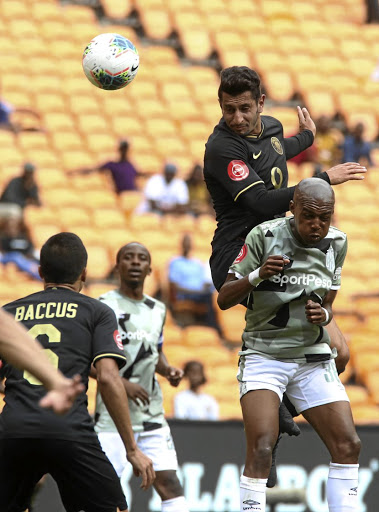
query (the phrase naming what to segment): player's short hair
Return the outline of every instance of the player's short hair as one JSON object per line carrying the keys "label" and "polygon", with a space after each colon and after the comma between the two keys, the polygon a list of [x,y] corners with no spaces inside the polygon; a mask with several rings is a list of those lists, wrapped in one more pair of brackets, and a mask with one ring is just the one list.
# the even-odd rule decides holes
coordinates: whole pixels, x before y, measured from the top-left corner
{"label": "player's short hair", "polygon": [[86,249],[82,241],[76,234],[68,232],[62,232],[49,238],[41,248],[40,259],[41,273],[45,282],[51,283],[64,284],[64,283],[71,284],[75,283],[86,266],[88,257]]}
{"label": "player's short hair", "polygon": [[134,241],[126,244],[119,249],[116,256],[116,264],[117,266],[120,262],[122,255],[127,247],[128,247],[135,244],[139,245],[145,249],[148,255],[148,260],[151,265],[151,255],[148,249],[142,243],[135,241]]}
{"label": "player's short hair", "polygon": [[184,376],[187,376],[189,371],[193,368],[195,367],[199,367],[203,375],[203,378],[201,383],[202,385],[206,384],[207,380],[206,375],[205,377],[204,365],[199,361],[195,360],[191,360],[186,362],[183,368]]}
{"label": "player's short hair", "polygon": [[218,97],[221,102],[222,98],[222,93],[224,92],[232,96],[236,96],[243,93],[243,92],[250,91],[257,102],[261,96],[261,81],[259,75],[252,69],[246,66],[233,66],[223,69],[220,76],[220,85],[218,91]]}

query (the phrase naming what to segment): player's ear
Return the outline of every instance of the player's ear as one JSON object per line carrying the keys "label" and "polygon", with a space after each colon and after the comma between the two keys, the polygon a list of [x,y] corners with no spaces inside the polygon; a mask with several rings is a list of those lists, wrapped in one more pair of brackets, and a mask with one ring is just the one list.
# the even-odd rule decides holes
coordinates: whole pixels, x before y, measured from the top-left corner
{"label": "player's ear", "polygon": [[43,281],[44,279],[42,272],[41,266],[39,266],[38,269],[39,276],[40,276]]}
{"label": "player's ear", "polygon": [[147,275],[151,275],[152,271],[152,269],[149,265],[149,267]]}
{"label": "player's ear", "polygon": [[87,268],[84,268],[81,274],[80,279],[83,283],[85,283],[87,276]]}
{"label": "player's ear", "polygon": [[258,113],[262,113],[264,108],[265,96],[265,94],[262,94],[258,101]]}
{"label": "player's ear", "polygon": [[290,212],[293,214],[294,214],[295,205],[293,200],[290,200],[289,207]]}

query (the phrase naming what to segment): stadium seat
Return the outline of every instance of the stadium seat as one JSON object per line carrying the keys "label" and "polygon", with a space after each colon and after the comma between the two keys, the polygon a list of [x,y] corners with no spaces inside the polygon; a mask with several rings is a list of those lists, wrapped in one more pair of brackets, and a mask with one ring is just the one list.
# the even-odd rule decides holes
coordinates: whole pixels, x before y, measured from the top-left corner
{"label": "stadium seat", "polygon": [[153,39],[160,40],[168,38],[172,32],[173,29],[169,15],[165,8],[154,8],[148,9],[144,8],[139,11],[140,18],[144,29],[147,36]]}
{"label": "stadium seat", "polygon": [[93,298],[97,298],[101,295],[115,289],[118,286],[113,283],[108,283],[104,282],[104,283],[99,282],[97,283],[90,283],[86,285],[82,293],[89,296]]}
{"label": "stadium seat", "polygon": [[180,33],[181,44],[182,43],[186,57],[195,61],[200,61],[209,58],[213,50],[213,46],[208,32],[203,28],[199,27],[195,27],[184,30]]}
{"label": "stadium seat", "polygon": [[132,9],[133,8],[133,4],[132,0],[102,0],[101,4],[104,8],[105,14],[107,17],[119,20],[126,18]]}
{"label": "stadium seat", "polygon": [[113,263],[110,258],[108,250],[101,245],[97,245],[87,244],[88,260],[87,268],[89,281],[99,279],[105,279],[112,267]]}
{"label": "stadium seat", "polygon": [[65,205],[64,207],[57,208],[58,217],[60,220],[62,227],[64,231],[75,231],[75,228],[79,227],[83,228],[92,225],[92,218],[89,212],[83,208],[79,206],[69,206]]}
{"label": "stadium seat", "polygon": [[285,102],[290,100],[294,94],[295,90],[293,81],[291,73],[284,71],[270,71],[264,72],[262,74],[264,82],[267,92],[267,99],[280,102]]}
{"label": "stadium seat", "polygon": [[36,249],[38,249],[45,243],[47,239],[56,234],[62,231],[60,223],[58,223],[59,219],[56,219],[55,223],[34,224],[29,226],[31,238]]}
{"label": "stadium seat", "polygon": [[98,209],[93,210],[93,218],[94,222],[97,227],[102,229],[113,228],[121,228],[126,227],[126,221],[124,216],[122,212],[116,208],[104,208],[97,210]]}

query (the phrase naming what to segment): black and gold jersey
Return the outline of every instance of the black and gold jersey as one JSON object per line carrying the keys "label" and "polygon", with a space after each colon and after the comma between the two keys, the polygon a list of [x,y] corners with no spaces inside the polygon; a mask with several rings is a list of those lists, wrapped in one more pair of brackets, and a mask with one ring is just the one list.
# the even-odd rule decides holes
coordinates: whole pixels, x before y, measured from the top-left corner
{"label": "black and gold jersey", "polygon": [[261,116],[262,129],[258,135],[241,136],[230,130],[222,118],[207,141],[204,160],[204,178],[212,199],[216,214],[217,226],[212,243],[213,257],[217,251],[226,256],[216,255],[218,269],[225,259],[229,260],[223,266],[225,271],[222,282],[214,282],[218,289],[226,278],[227,269],[237,255],[245,237],[253,227],[264,221],[285,215],[294,191],[294,187],[287,188],[288,182],[288,172],[286,160],[303,151],[313,143],[313,135],[310,130],[306,130],[291,138],[284,138],[282,123],[271,116]]}
{"label": "black and gold jersey", "polygon": [[[287,189],[288,182],[287,157],[287,144],[283,136],[283,127],[277,119],[269,116],[261,116],[262,129],[259,135],[240,136],[229,129],[224,120],[216,126],[206,145],[204,164],[204,177],[214,205],[218,227],[216,232],[215,241],[227,241],[238,236],[245,237],[252,227],[265,220],[271,219],[275,216],[281,215],[288,210],[289,202],[293,195],[293,187]],[[301,152],[313,143],[313,134],[308,130],[299,134],[297,152]],[[267,191],[277,192],[267,196]]]}
{"label": "black and gold jersey", "polygon": [[[92,298],[62,287],[55,287],[33,294],[8,304],[3,307],[28,329],[29,333],[41,343],[52,364],[68,377],[79,373],[87,390],[90,365],[105,357],[115,358],[120,368],[125,365],[126,361],[118,331],[118,325],[114,312],[106,305]],[[87,396],[85,391],[79,396],[71,410],[65,416],[57,416],[53,412],[39,407],[38,403],[46,391],[39,381],[27,372],[13,367],[5,362],[4,372],[6,377],[5,398],[5,405],[0,418],[0,438],[39,438],[74,439],[78,441],[92,440],[95,436],[92,419],[87,410]]]}

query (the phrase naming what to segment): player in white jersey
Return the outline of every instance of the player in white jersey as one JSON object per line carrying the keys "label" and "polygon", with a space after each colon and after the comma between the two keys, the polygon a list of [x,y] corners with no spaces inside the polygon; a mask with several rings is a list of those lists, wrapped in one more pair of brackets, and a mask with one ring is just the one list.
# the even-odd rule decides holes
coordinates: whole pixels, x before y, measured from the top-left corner
{"label": "player in white jersey", "polygon": [[[98,299],[113,309],[118,319],[120,334],[127,360],[127,364],[120,373],[129,399],[129,406],[132,425],[138,447],[152,459],[156,477],[153,485],[162,500],[162,512],[188,512],[188,506],[184,497],[183,489],[176,474],[178,465],[176,453],[169,426],[164,416],[162,392],[155,376],[155,372],[167,378],[172,386],[178,386],[183,376],[183,371],[169,365],[162,349],[163,343],[163,329],[167,310],[163,303],[143,293],[145,279],[151,272],[151,256],[146,247],[139,243],[133,242],[122,247],[117,253],[116,266],[120,279],[120,287],[103,295]],[[126,453],[116,428],[99,394],[96,405],[96,431],[103,449],[112,463],[123,484],[122,475],[127,465]]]}
{"label": "player in white jersey", "polygon": [[313,427],[322,439],[330,453],[331,459],[326,491],[329,510],[335,512],[357,512],[359,507],[357,496],[360,441],[356,432],[346,391],[338,377],[334,360],[336,354],[330,348],[330,337],[324,328],[333,318],[332,305],[337,293],[347,245],[346,235],[330,225],[335,200],[332,188],[323,180],[312,178],[301,181],[297,186],[290,207],[293,217],[274,220],[258,225],[248,234],[243,249],[231,267],[227,279],[219,292],[218,303],[222,309],[227,309],[247,298],[246,326],[242,338],[243,342],[239,367],[240,396],[247,443],[245,466],[240,485],[240,511],[264,512],[266,503],[266,484],[271,465],[271,453],[278,436],[278,407],[285,391],[295,407]]}

